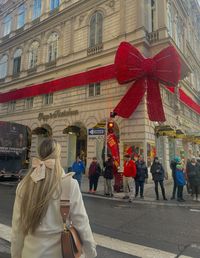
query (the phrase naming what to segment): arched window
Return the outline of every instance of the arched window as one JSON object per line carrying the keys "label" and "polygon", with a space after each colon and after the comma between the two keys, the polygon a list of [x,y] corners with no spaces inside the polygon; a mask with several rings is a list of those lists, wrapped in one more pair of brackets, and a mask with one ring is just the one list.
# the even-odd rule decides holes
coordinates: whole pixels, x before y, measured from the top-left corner
{"label": "arched window", "polygon": [[14,54],[13,65],[13,75],[16,75],[20,73],[21,61],[22,50],[21,49],[17,49]]}
{"label": "arched window", "polygon": [[39,43],[36,41],[35,41],[31,44],[29,52],[29,69],[31,69],[37,66],[38,51],[39,47]]}
{"label": "arched window", "polygon": [[98,44],[102,43],[103,24],[103,17],[101,13],[100,12],[96,12],[91,18],[90,23],[90,32],[89,43],[89,47],[92,47]]}
{"label": "arched window", "polygon": [[41,13],[41,0],[33,0],[33,5],[32,18],[33,20],[39,17],[40,17]]}
{"label": "arched window", "polygon": [[54,10],[55,8],[59,7],[60,4],[60,0],[50,0],[50,10]]}
{"label": "arched window", "polygon": [[4,56],[0,58],[0,79],[1,79],[5,78],[7,74],[8,61],[8,57],[9,56],[5,55]]}
{"label": "arched window", "polygon": [[58,55],[58,34],[55,32],[51,34],[47,42],[48,48],[48,62],[51,62],[56,60]]}

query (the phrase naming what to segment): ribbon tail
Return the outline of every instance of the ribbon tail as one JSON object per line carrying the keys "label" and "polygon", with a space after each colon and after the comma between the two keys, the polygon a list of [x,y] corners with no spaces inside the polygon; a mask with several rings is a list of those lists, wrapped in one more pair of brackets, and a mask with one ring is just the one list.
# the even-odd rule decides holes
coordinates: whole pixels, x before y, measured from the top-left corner
{"label": "ribbon tail", "polygon": [[129,118],[134,111],[135,111],[142,99],[146,90],[145,85],[145,80],[143,79],[139,79],[141,80],[137,80],[130,88],[125,95],[118,104],[115,108],[113,112],[120,116],[124,118]]}
{"label": "ribbon tail", "polygon": [[147,81],[147,106],[149,119],[152,121],[157,121],[162,122],[166,121],[166,120],[162,103],[162,100],[160,92],[159,82],[148,78]]}

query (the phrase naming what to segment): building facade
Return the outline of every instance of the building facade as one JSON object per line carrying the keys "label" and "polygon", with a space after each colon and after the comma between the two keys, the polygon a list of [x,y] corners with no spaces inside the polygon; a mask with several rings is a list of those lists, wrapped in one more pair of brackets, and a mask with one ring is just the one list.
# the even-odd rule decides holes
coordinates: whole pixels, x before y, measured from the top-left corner
{"label": "building facade", "polygon": [[[119,138],[121,160],[127,148],[131,147],[137,153],[143,155],[148,164],[157,152],[165,167],[169,168],[169,160],[176,154],[186,158],[190,156],[199,154],[199,146],[192,137],[198,132],[200,124],[200,116],[197,109],[193,108],[180,98],[180,89],[184,90],[184,94],[193,102],[200,103],[200,8],[196,0],[181,1],[177,0],[60,0],[33,0],[15,1],[5,0],[0,2],[0,92],[5,93],[49,82],[52,88],[55,80],[108,65],[113,64],[117,48],[122,41],[127,41],[136,46],[145,56],[150,57],[171,44],[176,48],[181,58],[182,69],[181,74],[181,80],[175,92],[169,91],[164,85],[160,85],[161,93],[167,122],[161,124],[149,121],[146,108],[146,102],[145,97],[129,120],[117,116],[113,119],[115,126],[115,130]],[[37,96],[9,100],[0,104],[0,120],[17,122],[28,126],[32,132],[32,155],[36,155],[36,147],[39,141],[45,137],[52,136],[58,140],[62,146],[62,163],[64,167],[70,167],[77,154],[81,154],[88,164],[93,156],[97,156],[101,160],[103,146],[105,141],[104,136],[91,137],[88,133],[88,129],[109,120],[110,114],[132,83],[120,86],[115,79],[110,79],[40,95],[39,91]],[[171,135],[167,130],[161,131],[162,127],[174,130]],[[176,133],[181,132],[182,137]]]}

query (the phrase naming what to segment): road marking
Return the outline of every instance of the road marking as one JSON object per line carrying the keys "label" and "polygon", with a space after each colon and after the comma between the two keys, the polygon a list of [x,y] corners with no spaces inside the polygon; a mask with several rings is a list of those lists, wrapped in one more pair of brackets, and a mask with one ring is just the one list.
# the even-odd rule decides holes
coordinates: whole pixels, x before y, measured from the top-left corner
{"label": "road marking", "polygon": [[[175,258],[176,254],[149,247],[127,242],[117,239],[102,235],[94,233],[94,236],[95,240],[99,246],[106,248],[123,253],[144,258]],[[11,227],[1,224],[0,225],[0,238],[1,238],[10,242],[11,238]],[[192,258],[189,256],[179,256],[182,258]]]}
{"label": "road marking", "polygon": [[190,209],[190,211],[195,212],[200,212],[200,210],[196,209]]}

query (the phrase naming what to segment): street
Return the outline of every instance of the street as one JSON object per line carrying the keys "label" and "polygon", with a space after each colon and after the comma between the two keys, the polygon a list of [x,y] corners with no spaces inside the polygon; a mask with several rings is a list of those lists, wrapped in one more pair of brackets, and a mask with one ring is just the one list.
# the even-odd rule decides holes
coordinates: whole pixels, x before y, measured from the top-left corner
{"label": "street", "polygon": [[[158,205],[152,202],[146,203],[128,203],[116,200],[95,197],[84,195],[85,205],[89,216],[92,229],[98,245],[98,258],[115,258],[144,257],[164,258],[165,257],[189,257],[200,258],[200,243],[199,239],[200,229],[199,211],[198,206],[191,207],[183,206]],[[11,226],[12,208],[15,195],[15,186],[0,185],[0,233],[0,238],[5,238],[3,232],[5,226]],[[9,258],[9,243],[1,239],[0,246],[1,244],[0,255],[1,258]],[[6,233],[9,228],[5,228]]]}

